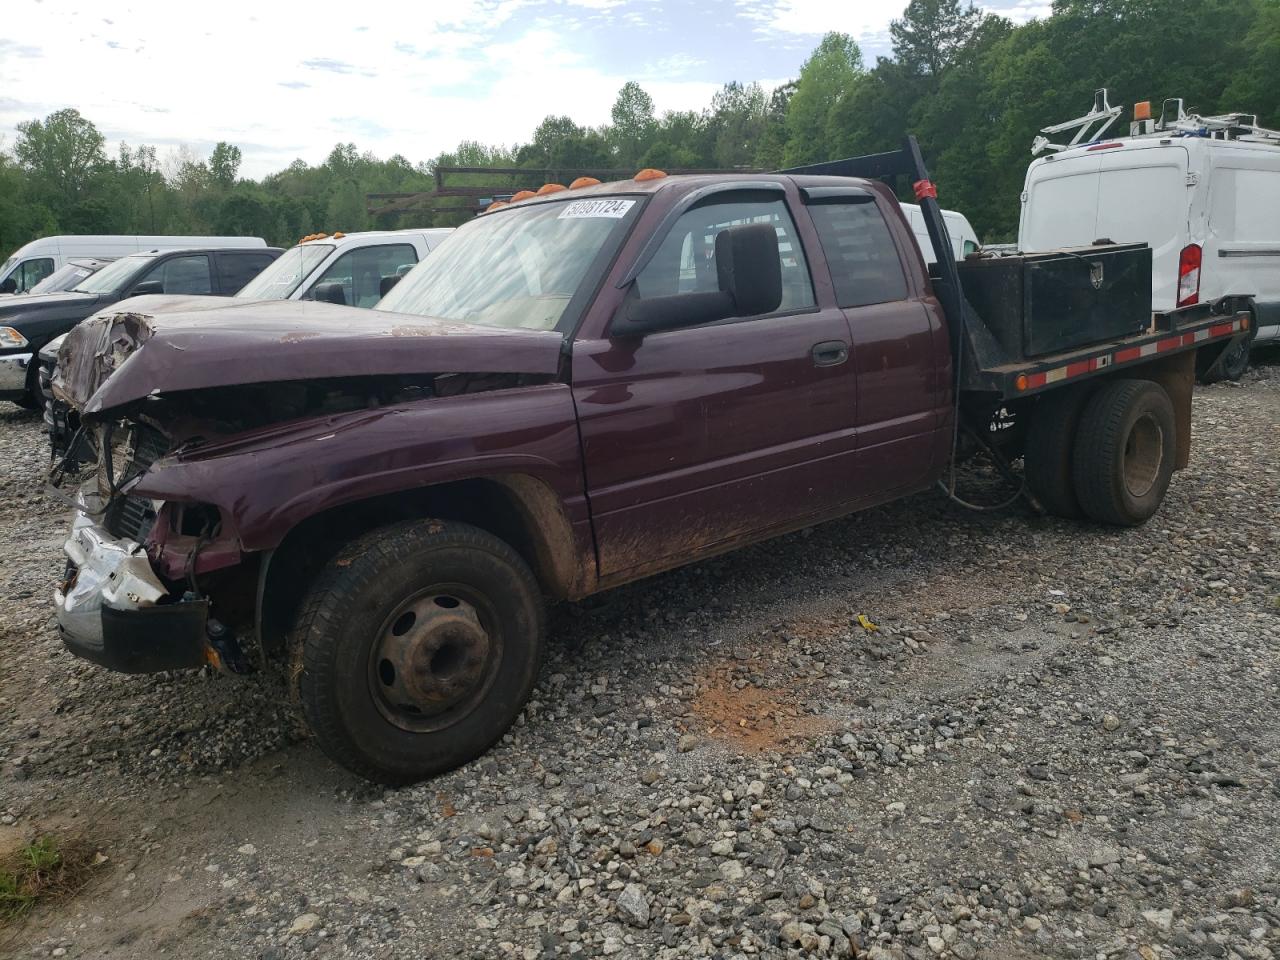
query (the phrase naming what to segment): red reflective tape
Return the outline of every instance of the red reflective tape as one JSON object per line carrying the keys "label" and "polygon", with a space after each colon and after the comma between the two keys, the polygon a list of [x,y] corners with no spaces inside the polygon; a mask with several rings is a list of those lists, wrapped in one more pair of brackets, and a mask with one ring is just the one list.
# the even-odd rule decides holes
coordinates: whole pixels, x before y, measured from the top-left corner
{"label": "red reflective tape", "polygon": [[1162,339],[1157,343],[1156,348],[1157,352],[1166,352],[1170,350],[1179,348],[1182,344],[1180,335],[1175,337]]}
{"label": "red reflective tape", "polygon": [[1125,363],[1134,360],[1139,359],[1142,355],[1140,347],[1132,347],[1117,351],[1114,355],[1114,361],[1117,363]]}
{"label": "red reflective tape", "polygon": [[1028,388],[1037,388],[1045,385],[1047,381],[1047,377],[1045,373],[1041,372],[1028,375]]}
{"label": "red reflective tape", "polygon": [[926,198],[937,199],[938,194],[936,188],[932,182],[928,180],[915,181],[913,185],[915,196],[917,201],[921,201]]}
{"label": "red reflective tape", "polygon": [[1086,360],[1073,363],[1067,365],[1065,377],[1069,378],[1085,374],[1092,370],[1091,361]]}
{"label": "red reflective tape", "polygon": [[1224,336],[1232,333],[1236,328],[1236,324],[1230,321],[1225,323],[1215,325],[1210,328],[1210,335],[1213,337]]}
{"label": "red reflective tape", "polygon": [[1187,346],[1193,345],[1196,341],[1196,334],[1193,332],[1181,335],[1181,346]]}

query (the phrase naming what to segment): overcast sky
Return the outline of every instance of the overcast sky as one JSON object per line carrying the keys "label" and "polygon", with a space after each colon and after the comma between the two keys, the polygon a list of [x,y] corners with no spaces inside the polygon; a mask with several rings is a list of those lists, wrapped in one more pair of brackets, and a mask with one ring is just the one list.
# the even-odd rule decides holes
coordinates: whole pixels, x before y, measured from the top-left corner
{"label": "overcast sky", "polygon": [[[23,0],[6,14],[0,33],[0,145],[12,148],[16,124],[73,105],[98,126],[110,143],[155,144],[161,156],[183,144],[203,158],[219,139],[243,149],[242,176],[259,177],[299,159],[319,164],[335,143],[351,141],[383,158],[399,152],[416,164],[468,138],[498,145],[525,142],[544,115],[567,114],[585,125],[604,123],[620,85],[634,78],[654,97],[658,110],[703,108],[720,85],[734,79],[773,86],[792,77],[825,31],[842,30],[856,37],[869,64],[888,49],[888,24],[905,7],[905,0],[424,0],[413,3],[223,1],[206,5],[108,0]],[[982,5],[1020,21],[1047,14],[1049,0],[992,0]]]}

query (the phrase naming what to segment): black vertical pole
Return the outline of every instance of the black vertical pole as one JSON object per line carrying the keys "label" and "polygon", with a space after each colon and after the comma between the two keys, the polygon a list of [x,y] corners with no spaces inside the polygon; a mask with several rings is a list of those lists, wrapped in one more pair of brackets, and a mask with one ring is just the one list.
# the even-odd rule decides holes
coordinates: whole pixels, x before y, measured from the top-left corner
{"label": "black vertical pole", "polygon": [[909,134],[904,143],[904,151],[909,156],[914,178],[913,186],[917,202],[920,206],[927,230],[937,256],[939,278],[935,282],[935,292],[943,307],[948,323],[957,389],[962,374],[959,366],[966,319],[959,274],[948,230],[937,197],[936,189],[931,182],[915,137]]}

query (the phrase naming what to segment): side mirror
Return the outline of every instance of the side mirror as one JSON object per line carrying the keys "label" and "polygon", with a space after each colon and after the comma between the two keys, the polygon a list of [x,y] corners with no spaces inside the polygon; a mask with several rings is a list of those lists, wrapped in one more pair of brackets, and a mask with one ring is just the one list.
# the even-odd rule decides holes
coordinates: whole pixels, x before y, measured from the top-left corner
{"label": "side mirror", "polygon": [[15,278],[11,276],[5,279],[0,285],[0,293],[11,294],[16,293],[17,289],[17,282]]}
{"label": "side mirror", "polygon": [[715,240],[715,255],[719,290],[715,292],[697,292],[642,299],[632,298],[627,303],[614,326],[614,334],[639,336],[653,331],[696,325],[735,316],[753,316],[777,310],[782,298],[781,267],[776,230],[771,224],[750,224],[730,227],[717,234]]}
{"label": "side mirror", "polygon": [[379,287],[379,291],[380,297],[385,296],[401,279],[400,275],[381,276]]}
{"label": "side mirror", "polygon": [[135,285],[130,293],[130,296],[141,296],[155,294],[162,294],[165,292],[163,282],[158,280],[146,280]]}
{"label": "side mirror", "polygon": [[317,284],[312,290],[312,299],[342,305],[346,304],[345,295],[343,285],[339,280]]}

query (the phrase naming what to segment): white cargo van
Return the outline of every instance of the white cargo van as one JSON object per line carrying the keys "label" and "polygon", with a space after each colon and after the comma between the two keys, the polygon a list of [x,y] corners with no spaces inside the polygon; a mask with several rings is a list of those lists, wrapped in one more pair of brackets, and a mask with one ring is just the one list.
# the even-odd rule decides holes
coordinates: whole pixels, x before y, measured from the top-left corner
{"label": "white cargo van", "polygon": [[191,248],[266,247],[264,238],[230,237],[104,235],[96,236],[78,236],[53,236],[31,241],[14,252],[0,267],[0,293],[19,294],[30,292],[35,285],[74,258],[116,258],[144,251]]}
{"label": "white cargo van", "polygon": [[287,251],[236,294],[237,298],[262,300],[315,299],[355,306],[372,307],[401,275],[420,261],[452,232],[452,227],[312,235]]}
{"label": "white cargo van", "polygon": [[[954,259],[960,260],[982,248],[977,236],[966,216],[956,211],[942,210],[953,248]],[[918,205],[905,203],[900,205],[916,238],[927,264],[936,262],[937,258],[927,231],[923,216]]]}
{"label": "white cargo van", "polygon": [[[1280,134],[1258,127],[1254,117],[1240,114],[1206,118],[1186,114],[1180,101],[1167,101],[1159,121],[1150,120],[1150,104],[1137,104],[1130,137],[1070,144],[1058,148],[1039,137],[1036,145],[1060,151],[1034,161],[1027,170],[1019,228],[1019,247],[1023,252],[1082,246],[1101,240],[1149,243],[1153,254],[1152,305],[1157,312],[1231,295],[1251,297],[1256,341],[1280,339]],[[1248,365],[1248,345],[1222,360],[1221,374],[1236,380]],[[1117,116],[1120,108],[1107,106],[1103,90],[1090,117]],[[1048,134],[1083,122],[1087,117],[1045,129]]]}

